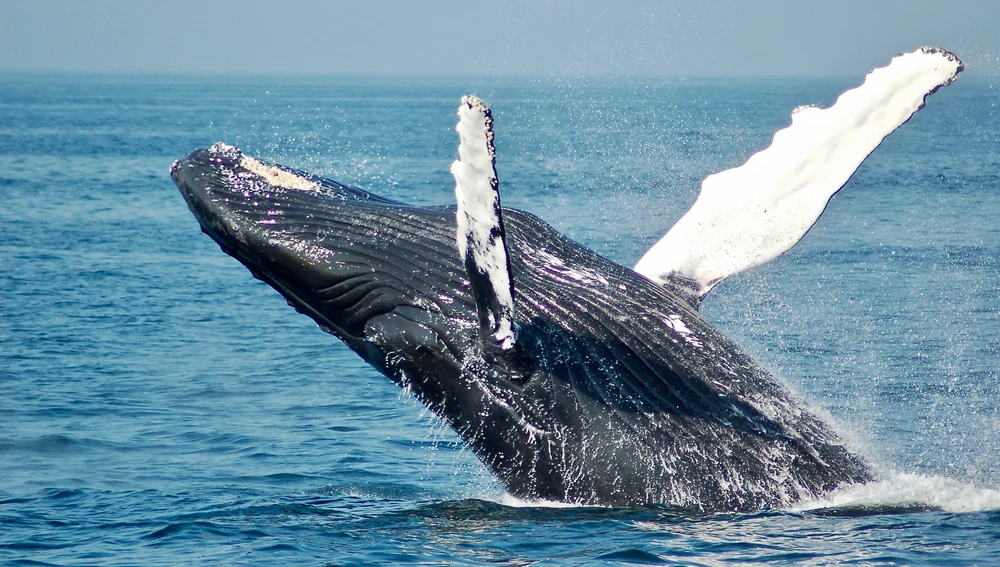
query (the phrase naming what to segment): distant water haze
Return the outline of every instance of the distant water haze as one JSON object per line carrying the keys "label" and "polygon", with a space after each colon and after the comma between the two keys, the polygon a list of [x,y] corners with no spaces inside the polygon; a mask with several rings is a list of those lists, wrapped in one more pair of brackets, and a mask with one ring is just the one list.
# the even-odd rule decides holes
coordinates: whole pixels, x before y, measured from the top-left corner
{"label": "distant water haze", "polygon": [[143,73],[480,76],[626,75],[631,76],[856,76],[884,63],[890,56],[929,44],[958,52],[972,73],[996,76],[1000,51],[1000,4],[989,0],[952,0],[799,2],[790,0],[696,2],[668,1],[605,2],[593,0],[529,2],[383,1],[362,2],[305,0],[274,2],[129,1],[79,2],[71,0],[0,1],[0,70]]}

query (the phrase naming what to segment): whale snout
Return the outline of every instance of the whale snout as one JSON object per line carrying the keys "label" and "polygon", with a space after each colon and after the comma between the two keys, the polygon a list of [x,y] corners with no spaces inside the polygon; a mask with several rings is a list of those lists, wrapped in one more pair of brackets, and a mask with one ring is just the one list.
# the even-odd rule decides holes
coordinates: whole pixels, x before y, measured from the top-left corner
{"label": "whale snout", "polygon": [[266,218],[277,214],[281,204],[275,188],[266,183],[263,177],[253,173],[244,166],[252,158],[244,158],[241,151],[236,147],[218,143],[207,149],[200,149],[177,161],[171,166],[171,176],[191,210],[207,232],[215,238],[212,229],[216,228],[224,232],[232,231],[239,232],[256,225],[267,226]]}
{"label": "whale snout", "polygon": [[351,215],[349,200],[335,191],[291,170],[270,165],[242,154],[235,146],[218,143],[207,149],[197,150],[172,165],[171,174],[183,197],[205,233],[212,237],[222,248],[242,261],[257,275],[259,269],[295,274],[297,278],[316,279],[312,273],[331,256],[343,238],[334,231],[317,232],[311,220],[318,215],[325,218]]}
{"label": "whale snout", "polygon": [[204,232],[227,250],[240,241],[245,245],[248,229],[259,222],[260,201],[265,195],[255,189],[254,184],[242,181],[238,171],[242,157],[240,150],[232,146],[217,144],[210,148],[197,150],[180,160],[175,161],[171,168],[171,176]]}

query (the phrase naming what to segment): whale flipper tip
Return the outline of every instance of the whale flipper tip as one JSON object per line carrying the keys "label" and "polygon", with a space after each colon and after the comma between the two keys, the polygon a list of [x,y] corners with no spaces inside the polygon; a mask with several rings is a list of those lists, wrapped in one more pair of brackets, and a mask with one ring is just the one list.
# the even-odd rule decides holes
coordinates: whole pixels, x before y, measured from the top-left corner
{"label": "whale flipper tip", "polygon": [[803,105],[793,110],[791,124],[775,134],[769,147],[751,156],[743,165],[706,177],[694,206],[635,264],[635,271],[669,288],[668,281],[675,280],[694,290],[700,302],[721,280],[770,261],[794,246],[813,226],[834,194],[843,187],[866,158],[894,131],[925,105],[925,98],[953,82],[965,67],[957,56],[942,48],[925,47],[895,56],[888,65],[871,71],[860,86],[842,93],[829,109]]}

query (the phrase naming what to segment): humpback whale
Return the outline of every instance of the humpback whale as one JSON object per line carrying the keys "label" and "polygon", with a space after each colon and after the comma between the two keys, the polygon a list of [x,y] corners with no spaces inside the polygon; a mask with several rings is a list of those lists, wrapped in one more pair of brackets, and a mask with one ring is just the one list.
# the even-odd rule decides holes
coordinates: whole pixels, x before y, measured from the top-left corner
{"label": "humpback whale", "polygon": [[708,177],[693,208],[630,270],[565,237],[532,213],[501,207],[490,109],[478,97],[463,97],[458,110],[459,158],[452,165],[457,205],[417,207],[244,154],[240,149],[221,143],[191,153],[171,166],[171,175],[202,230],[226,252],[279,292],[290,305],[339,339],[385,376],[408,391],[454,429],[509,493],[521,499],[617,506],[659,503],[703,511],[744,511],[783,506],[820,495],[845,484],[871,481],[876,474],[866,460],[849,448],[826,421],[698,313],[699,302],[723,279],[772,259],[795,244],[809,230],[828,202],[881,140],[923,106],[926,96],[954,79],[963,68],[957,57],[941,49],[921,48],[871,73],[860,87],[844,93],[832,107],[797,109],[790,126],[776,134],[772,145],[737,168]]}

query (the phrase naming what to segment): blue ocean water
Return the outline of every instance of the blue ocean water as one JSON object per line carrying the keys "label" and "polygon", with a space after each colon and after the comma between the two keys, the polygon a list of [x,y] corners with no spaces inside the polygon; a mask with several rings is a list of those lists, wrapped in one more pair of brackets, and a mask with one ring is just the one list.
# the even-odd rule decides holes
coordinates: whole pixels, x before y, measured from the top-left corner
{"label": "blue ocean water", "polygon": [[194,148],[225,140],[255,155],[415,204],[448,203],[454,199],[449,166],[456,154],[455,109],[460,95],[474,91],[494,107],[499,175],[505,205],[530,210],[605,256],[629,266],[690,206],[705,175],[740,164],[788,122],[792,107],[828,103],[858,79],[702,80],[244,78],[3,75],[0,84],[0,562],[16,565],[294,564],[298,565],[437,564],[481,565],[742,564],[988,565],[1000,563],[1000,124],[997,85],[969,76],[929,98],[928,105],[872,155],[801,244],[775,262],[721,284],[701,308],[707,317],[817,406],[879,467],[883,481],[792,510],[701,516],[663,507],[625,509],[532,507],[511,500],[447,428],[231,259],[201,233],[167,174],[171,162]]}

